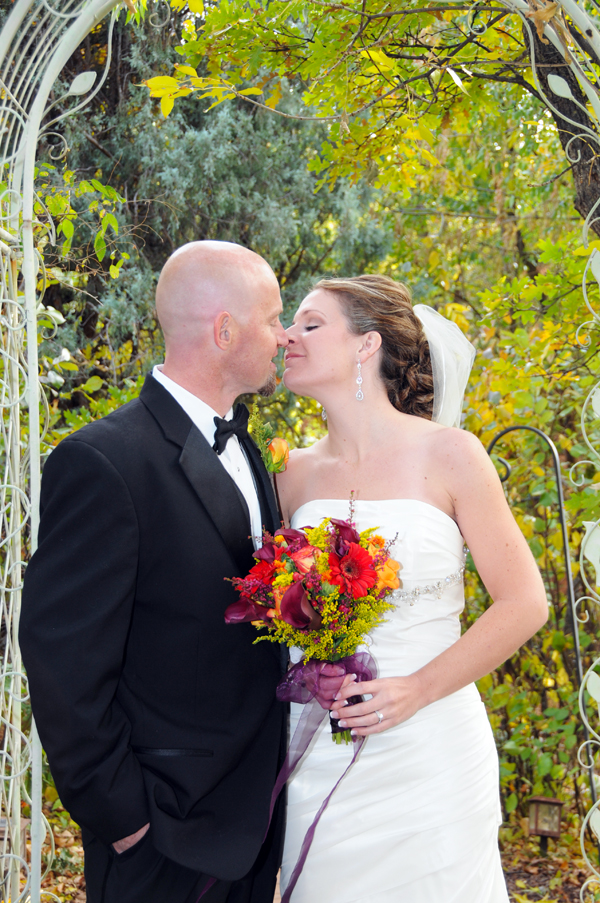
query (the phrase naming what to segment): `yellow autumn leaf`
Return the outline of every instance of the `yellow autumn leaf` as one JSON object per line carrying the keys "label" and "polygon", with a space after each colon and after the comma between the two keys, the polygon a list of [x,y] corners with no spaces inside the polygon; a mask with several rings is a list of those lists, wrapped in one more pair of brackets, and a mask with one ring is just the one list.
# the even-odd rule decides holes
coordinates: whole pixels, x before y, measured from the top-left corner
{"label": "yellow autumn leaf", "polygon": [[462,80],[455,71],[451,67],[447,67],[446,70],[451,77],[455,83],[465,94],[469,93],[463,84]]}
{"label": "yellow autumn leaf", "polygon": [[275,87],[273,92],[270,96],[266,101],[266,105],[272,109],[275,109],[278,103],[282,96],[282,91],[281,87],[278,83]]}
{"label": "yellow autumn leaf", "polygon": [[156,97],[162,96],[165,92],[169,92],[177,88],[178,83],[176,79],[168,76],[158,76],[142,82],[150,89],[151,96]]}
{"label": "yellow autumn leaf", "polygon": [[204,7],[203,0],[188,0],[188,7],[191,12],[196,14],[203,15],[204,13]]}
{"label": "yellow autumn leaf", "polygon": [[177,86],[177,81],[175,78],[168,76],[157,76],[152,78],[145,81],[145,84],[152,89],[157,88],[169,88]]}
{"label": "yellow autumn leaf", "polygon": [[178,64],[174,66],[176,70],[182,73],[193,77],[197,77],[197,73],[195,69],[190,66],[182,65]]}
{"label": "yellow autumn leaf", "polygon": [[589,256],[594,249],[600,250],[600,240],[595,240],[590,242],[587,247],[583,246],[579,247],[573,251],[574,255],[581,256]]}
{"label": "yellow autumn leaf", "polygon": [[430,146],[435,146],[435,137],[429,128],[424,125],[420,123],[417,126],[417,130],[421,139],[426,141]]}
{"label": "yellow autumn leaf", "polygon": [[206,112],[211,110],[224,101],[230,99],[234,99],[236,95],[231,93],[223,95],[217,99],[207,108]]}
{"label": "yellow autumn leaf", "polygon": [[371,60],[376,65],[376,70],[388,71],[396,67],[395,61],[390,59],[383,51],[375,49],[361,51],[361,56]]}
{"label": "yellow autumn leaf", "polygon": [[421,150],[421,154],[427,161],[433,165],[440,165],[440,161],[426,148],[422,147]]}
{"label": "yellow autumn leaf", "polygon": [[167,118],[171,111],[173,107],[174,103],[174,97],[171,95],[164,95],[161,100],[161,110],[165,118]]}

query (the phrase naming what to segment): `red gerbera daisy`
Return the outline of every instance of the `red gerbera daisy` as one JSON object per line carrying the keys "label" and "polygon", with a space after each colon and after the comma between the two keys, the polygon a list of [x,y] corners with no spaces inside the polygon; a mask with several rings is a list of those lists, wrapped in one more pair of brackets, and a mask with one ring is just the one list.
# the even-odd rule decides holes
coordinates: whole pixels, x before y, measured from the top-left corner
{"label": "red gerbera daisy", "polygon": [[346,553],[342,558],[334,554],[329,555],[330,582],[341,587],[345,591],[350,593],[354,599],[366,596],[370,587],[376,583],[377,576],[372,564],[372,560],[369,554],[356,543],[350,542]]}
{"label": "red gerbera daisy", "polygon": [[276,569],[274,563],[263,560],[259,560],[256,565],[253,566],[249,574],[249,577],[253,577],[268,585],[271,581],[271,579]]}

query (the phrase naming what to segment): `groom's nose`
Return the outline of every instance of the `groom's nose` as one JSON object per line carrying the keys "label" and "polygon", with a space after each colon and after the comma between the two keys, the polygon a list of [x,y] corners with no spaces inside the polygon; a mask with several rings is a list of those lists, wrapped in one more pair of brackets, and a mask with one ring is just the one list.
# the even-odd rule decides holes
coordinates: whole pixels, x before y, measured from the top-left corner
{"label": "groom's nose", "polygon": [[277,340],[279,347],[286,347],[289,343],[289,338],[285,331],[283,326],[279,321],[279,326]]}

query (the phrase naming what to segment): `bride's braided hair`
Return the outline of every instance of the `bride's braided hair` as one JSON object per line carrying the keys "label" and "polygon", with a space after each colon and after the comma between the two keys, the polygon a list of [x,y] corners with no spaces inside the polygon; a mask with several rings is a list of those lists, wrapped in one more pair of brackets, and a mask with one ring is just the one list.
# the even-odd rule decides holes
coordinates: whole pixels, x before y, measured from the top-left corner
{"label": "bride's braided hair", "polygon": [[376,275],[362,275],[357,277],[323,279],[313,287],[335,293],[353,334],[362,335],[372,331],[379,333],[382,339],[380,376],[385,385],[390,402],[400,411],[428,419],[432,417],[434,390],[429,347],[421,322],[413,311],[410,293],[405,285],[386,276]]}

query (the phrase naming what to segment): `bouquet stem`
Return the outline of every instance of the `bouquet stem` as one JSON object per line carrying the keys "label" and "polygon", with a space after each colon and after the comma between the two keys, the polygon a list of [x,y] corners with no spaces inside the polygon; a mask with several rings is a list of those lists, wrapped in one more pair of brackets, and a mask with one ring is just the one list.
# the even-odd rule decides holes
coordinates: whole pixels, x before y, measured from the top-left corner
{"label": "bouquet stem", "polygon": [[[352,743],[353,739],[349,728],[342,728],[339,724],[339,719],[333,718],[330,713],[330,723],[332,735],[332,741],[339,745],[343,743],[348,744]],[[348,698],[347,705],[353,705],[358,704],[364,701],[363,697],[358,695]]]}

